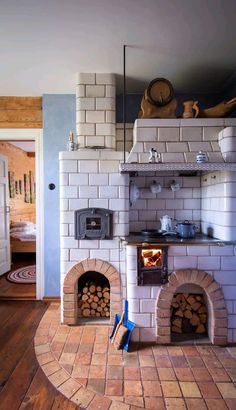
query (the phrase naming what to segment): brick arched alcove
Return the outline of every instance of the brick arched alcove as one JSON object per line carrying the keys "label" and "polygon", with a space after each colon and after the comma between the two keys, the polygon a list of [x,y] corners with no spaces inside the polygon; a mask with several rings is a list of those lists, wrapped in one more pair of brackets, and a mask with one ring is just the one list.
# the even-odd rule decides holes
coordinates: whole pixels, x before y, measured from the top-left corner
{"label": "brick arched alcove", "polygon": [[110,286],[110,320],[112,324],[116,313],[121,313],[122,308],[121,301],[121,286],[120,275],[114,266],[109,263],[99,259],[86,259],[74,265],[68,272],[64,280],[63,289],[62,323],[72,325],[77,324],[77,295],[78,291],[77,284],[80,277],[85,273],[89,271],[94,271],[99,273],[103,275],[108,279]]}
{"label": "brick arched alcove", "polygon": [[171,343],[171,329],[170,325],[171,309],[171,302],[174,295],[178,290],[181,285],[190,284],[198,285],[206,295],[208,308],[208,335],[212,344],[217,345],[223,345],[227,344],[227,311],[222,290],[220,286],[211,275],[204,271],[198,270],[184,269],[182,270],[177,270],[169,276],[169,282],[160,288],[157,296],[156,305],[156,318],[157,340],[157,344]]}

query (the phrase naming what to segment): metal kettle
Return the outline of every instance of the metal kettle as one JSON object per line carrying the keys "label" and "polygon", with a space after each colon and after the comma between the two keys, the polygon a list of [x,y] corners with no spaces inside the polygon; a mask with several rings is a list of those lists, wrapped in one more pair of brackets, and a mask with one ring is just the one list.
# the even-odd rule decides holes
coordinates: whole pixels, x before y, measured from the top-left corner
{"label": "metal kettle", "polygon": [[165,215],[160,218],[161,226],[161,231],[172,231],[172,221],[170,216],[169,215]]}

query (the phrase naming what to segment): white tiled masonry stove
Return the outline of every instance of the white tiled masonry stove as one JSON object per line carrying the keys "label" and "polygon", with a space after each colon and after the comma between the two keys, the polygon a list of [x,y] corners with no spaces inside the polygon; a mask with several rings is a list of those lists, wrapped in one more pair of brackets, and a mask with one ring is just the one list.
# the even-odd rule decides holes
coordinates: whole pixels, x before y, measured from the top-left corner
{"label": "white tiled masonry stove", "polygon": [[[223,344],[236,341],[236,170],[234,156],[228,156],[223,149],[223,139],[236,136],[236,119],[150,120],[136,120],[133,132],[133,144],[129,139],[127,147],[132,148],[127,155],[127,162],[123,164],[123,154],[120,141],[121,127],[115,123],[115,76],[111,74],[78,74],[77,95],[77,130],[81,148],[76,152],[60,152],[60,217],[62,321],[68,324],[81,324],[78,315],[78,280],[87,272],[97,272],[104,276],[110,284],[110,323],[113,323],[115,313],[122,311],[122,299],[127,298],[129,302],[129,318],[137,324],[133,339],[161,343],[171,343],[170,312],[171,300],[176,293],[185,292],[199,293],[204,295],[208,311],[208,336],[212,344]],[[178,222],[187,219],[194,222],[202,233],[220,239],[203,242],[167,242],[169,279],[167,284],[137,286],[137,252],[140,245],[133,240],[120,241],[131,232],[160,227],[159,218],[167,213]],[[109,239],[75,239],[74,215],[76,210],[102,208],[113,211],[113,236]],[[141,196],[131,207],[129,199],[129,186],[131,180],[139,186]],[[149,149],[153,147],[161,154],[161,164],[148,164]],[[209,164],[196,164],[196,153],[201,149],[209,154]],[[149,188],[154,180],[161,184],[163,190],[155,195]],[[181,189],[175,192],[169,188],[173,180],[179,182]]]}

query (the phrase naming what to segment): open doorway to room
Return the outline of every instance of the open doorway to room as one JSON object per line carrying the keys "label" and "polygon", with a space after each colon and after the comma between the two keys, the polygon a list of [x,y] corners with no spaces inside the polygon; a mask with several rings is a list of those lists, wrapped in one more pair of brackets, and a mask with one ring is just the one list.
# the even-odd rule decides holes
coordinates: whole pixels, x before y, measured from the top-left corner
{"label": "open doorway to room", "polygon": [[6,170],[8,185],[6,190],[8,198],[5,209],[8,214],[8,222],[5,227],[8,231],[6,235],[9,239],[10,251],[9,253],[10,259],[9,269],[0,275],[0,299],[41,299],[43,295],[42,288],[42,263],[43,259],[42,236],[42,198],[40,198],[42,178],[40,155],[40,138],[41,134],[40,130],[11,130],[0,130],[0,156],[6,160]]}

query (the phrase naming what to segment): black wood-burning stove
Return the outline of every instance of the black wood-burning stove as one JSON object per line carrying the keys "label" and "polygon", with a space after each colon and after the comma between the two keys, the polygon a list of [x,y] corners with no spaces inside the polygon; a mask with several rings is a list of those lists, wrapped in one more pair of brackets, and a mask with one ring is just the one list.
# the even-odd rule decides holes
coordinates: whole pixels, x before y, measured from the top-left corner
{"label": "black wood-burning stove", "polygon": [[102,208],[84,208],[86,209],[75,210],[75,239],[112,239],[112,230],[113,212],[110,210]]}
{"label": "black wood-burning stove", "polygon": [[160,285],[168,282],[168,274],[167,257],[168,247],[164,246],[153,246],[146,247],[138,246],[138,286],[149,285]]}

